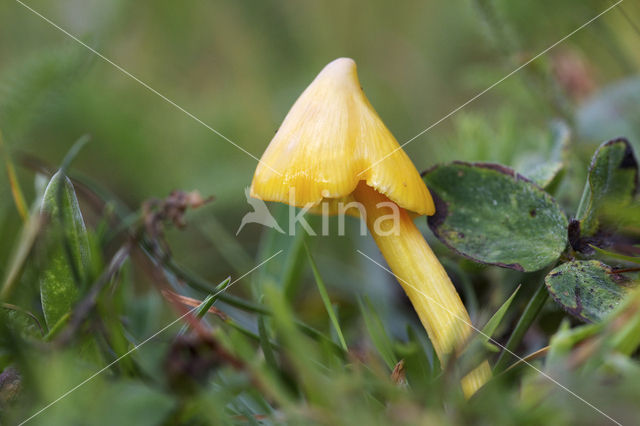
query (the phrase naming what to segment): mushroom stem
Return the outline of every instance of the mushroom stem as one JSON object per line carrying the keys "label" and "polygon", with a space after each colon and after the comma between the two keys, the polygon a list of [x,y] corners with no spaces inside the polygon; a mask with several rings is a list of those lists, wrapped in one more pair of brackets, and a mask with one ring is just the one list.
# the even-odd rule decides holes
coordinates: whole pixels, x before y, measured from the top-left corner
{"label": "mushroom stem", "polygon": [[[472,331],[471,320],[460,298],[446,272],[416,226],[406,210],[396,205],[400,220],[391,220],[389,204],[379,206],[379,203],[393,203],[386,197],[361,181],[352,195],[365,208],[367,225],[382,254],[410,300],[428,334],[441,363],[445,363],[450,354],[466,342]],[[461,384],[465,396],[469,397],[490,378],[491,373],[488,361],[484,361],[464,377]]]}

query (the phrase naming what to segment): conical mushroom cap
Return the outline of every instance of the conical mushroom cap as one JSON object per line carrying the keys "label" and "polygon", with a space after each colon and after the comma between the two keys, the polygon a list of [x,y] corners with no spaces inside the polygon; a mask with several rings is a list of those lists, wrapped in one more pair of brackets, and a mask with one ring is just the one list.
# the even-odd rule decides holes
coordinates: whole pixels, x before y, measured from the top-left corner
{"label": "conical mushroom cap", "polygon": [[372,107],[360,86],[354,60],[347,58],[339,58],[327,65],[296,101],[263,155],[254,175],[251,187],[251,196],[267,201],[276,201],[301,207],[318,204],[324,200],[348,198],[361,180],[403,208],[421,215],[432,215],[435,210],[431,196],[414,165]]}

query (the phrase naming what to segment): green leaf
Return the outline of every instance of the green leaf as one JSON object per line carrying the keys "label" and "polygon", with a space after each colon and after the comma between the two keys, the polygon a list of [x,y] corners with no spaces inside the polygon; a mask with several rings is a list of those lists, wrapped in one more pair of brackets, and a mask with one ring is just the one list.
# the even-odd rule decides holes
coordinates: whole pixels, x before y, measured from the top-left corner
{"label": "green leaf", "polygon": [[320,275],[316,265],[306,243],[305,242],[304,247],[310,263],[317,287],[326,310],[329,316],[331,322],[338,337],[341,347],[346,351],[348,350],[340,325],[330,300],[325,284]]}
{"label": "green leaf", "polygon": [[8,265],[7,265],[0,295],[0,301],[8,300],[13,289],[19,281],[33,247],[42,228],[44,222],[42,218],[39,214],[31,214],[24,224],[18,239],[15,244],[12,250],[12,255]]}
{"label": "green leaf", "polygon": [[316,370],[319,364],[318,353],[310,343],[311,341],[303,336],[297,329],[293,314],[280,289],[268,282],[264,286],[266,303],[273,313],[273,327],[279,342],[285,351],[296,355],[289,358],[293,372],[296,374],[302,390],[312,404],[324,402],[332,396],[326,392],[328,384],[327,379]]}
{"label": "green leaf", "polygon": [[293,301],[299,290],[300,285],[303,281],[301,277],[303,270],[304,263],[303,259],[304,253],[304,243],[307,236],[307,232],[297,232],[293,241],[289,249],[283,269],[282,278],[282,283],[287,300]]}
{"label": "green leaf", "polygon": [[524,310],[521,315],[494,366],[494,375],[503,372],[507,367],[508,362],[512,359],[514,351],[516,351],[527,331],[531,326],[537,317],[548,298],[548,292],[544,283],[540,283],[534,294],[530,298]]}
{"label": "green leaf", "polygon": [[[195,310],[194,316],[198,319],[202,319],[213,305],[218,299],[220,294],[228,287],[231,281],[231,277],[227,277],[227,278],[217,285],[213,293],[208,295],[200,304]],[[177,335],[182,335],[186,333],[189,329],[189,325],[185,323]]]}
{"label": "green leaf", "polygon": [[623,135],[629,138],[638,150],[640,150],[640,110],[638,106],[640,102],[640,77],[633,77],[607,86],[583,103],[576,115],[576,125],[580,138],[595,141],[600,141]]}
{"label": "green leaf", "polygon": [[42,272],[40,282],[41,301],[46,322],[49,328],[53,327],[65,314],[69,312],[79,295],[79,288],[87,278],[90,262],[89,243],[86,229],[72,183],[64,174],[58,172],[51,179],[45,192],[41,209],[42,213],[48,216],[50,221],[45,230],[46,254],[44,270]]}
{"label": "green leaf", "polygon": [[24,195],[17,177],[14,164],[11,153],[5,147],[1,130],[0,131],[0,154],[4,159],[4,163],[15,206],[22,219],[26,222],[28,219],[29,214]]}
{"label": "green leaf", "polygon": [[[439,365],[437,367],[432,365],[432,361],[427,353],[432,347],[425,348],[411,325],[407,325],[407,342],[395,342],[394,347],[395,351],[404,362],[406,377],[412,389],[420,391],[428,391],[429,386],[436,373],[440,372]],[[433,357],[437,360],[437,356],[433,353]]]}
{"label": "green leaf", "polygon": [[463,363],[470,367],[468,371],[476,367],[487,358],[487,351],[494,352],[498,352],[499,348],[493,343],[489,341],[490,339],[501,322],[520,288],[519,285],[512,294],[502,305],[489,320],[482,329],[480,333],[476,333],[472,340],[467,346],[461,358]]}
{"label": "green leaf", "polygon": [[[97,426],[106,426],[116,424],[132,424],[144,426],[150,426],[162,424],[176,407],[176,400],[171,395],[156,387],[155,388],[141,381],[125,380],[120,380],[109,383],[102,381],[93,381],[79,392],[74,392],[70,398],[63,399],[51,409],[47,411],[46,419],[35,420],[32,424],[51,424],[55,425],[86,424]],[[59,385],[52,385],[54,377],[49,377],[46,387],[47,394],[51,399],[55,392],[62,392],[64,388]],[[68,366],[71,362],[67,364],[59,364],[55,367]],[[62,374],[68,374],[68,370],[62,370]],[[69,382],[68,378],[63,383]]]}
{"label": "green leaf", "polygon": [[391,340],[387,334],[383,324],[368,298],[365,295],[362,299],[358,297],[358,302],[364,319],[367,330],[372,340],[372,342],[378,351],[383,360],[390,370],[393,370],[398,361],[398,360],[393,350],[393,346]]}
{"label": "green leaf", "polygon": [[436,204],[436,214],[428,218],[429,227],[441,241],[455,251],[477,262],[528,272],[538,270],[555,261],[565,248],[567,241],[567,218],[553,198],[534,183],[505,166],[495,164],[456,162],[438,166],[427,171],[424,177]]}
{"label": "green leaf", "polygon": [[570,234],[572,247],[577,250],[585,250],[583,238],[592,237],[602,230],[603,225],[616,227],[613,223],[603,223],[603,218],[606,210],[626,207],[631,204],[637,190],[638,180],[638,165],[631,146],[626,139],[616,139],[604,143],[599,147],[593,156],[583,194],[576,216],[576,220],[572,221]]}
{"label": "green leaf", "polygon": [[591,248],[595,250],[598,253],[604,256],[627,262],[632,263],[640,264],[640,256],[629,256],[602,249],[591,244]]}
{"label": "green leaf", "polygon": [[544,142],[546,146],[540,148],[535,152],[528,152],[521,157],[514,168],[538,185],[543,188],[549,187],[560,174],[565,165],[569,143],[571,139],[571,133],[567,124],[562,121],[554,121],[551,125],[551,134],[549,140]]}
{"label": "green leaf", "polygon": [[568,318],[565,318],[560,324],[558,331],[551,337],[546,362],[547,367],[558,363],[562,358],[566,357],[575,346],[586,339],[591,337],[601,331],[604,323],[589,324],[571,328]]}
{"label": "green leaf", "polygon": [[258,321],[259,343],[264,355],[266,364],[271,367],[274,371],[278,371],[279,369],[273,349],[265,322],[265,315],[258,315]]}
{"label": "green leaf", "polygon": [[587,322],[599,322],[622,302],[629,289],[623,285],[627,280],[620,275],[614,273],[610,267],[596,260],[584,261],[577,260],[566,263],[552,270],[545,279],[545,283],[552,297],[569,313]]}
{"label": "green leaf", "polygon": [[482,336],[485,343],[492,336],[504,317],[520,288],[519,285],[512,294],[503,304],[489,320],[485,325],[482,330],[483,335]]}
{"label": "green leaf", "polygon": [[640,315],[636,315],[638,311],[636,307],[634,313],[628,316],[631,318],[624,318],[626,322],[612,337],[611,346],[618,352],[630,357],[637,350],[640,343]]}

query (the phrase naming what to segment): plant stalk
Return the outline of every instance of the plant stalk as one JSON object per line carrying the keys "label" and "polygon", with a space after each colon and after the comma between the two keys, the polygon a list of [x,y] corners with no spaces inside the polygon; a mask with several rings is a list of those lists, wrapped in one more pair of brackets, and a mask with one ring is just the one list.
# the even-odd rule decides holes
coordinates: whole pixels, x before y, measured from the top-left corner
{"label": "plant stalk", "polygon": [[494,374],[498,374],[505,370],[509,361],[512,357],[514,352],[524,336],[524,335],[538,315],[548,297],[548,292],[544,280],[527,305],[514,330],[508,340],[493,369]]}
{"label": "plant stalk", "polygon": [[[405,209],[398,206],[399,220],[384,220],[391,219],[389,207],[379,206],[379,203],[391,203],[388,198],[361,182],[353,193],[354,198],[365,207],[367,225],[380,250],[411,302],[428,334],[440,361],[444,365],[452,353],[456,353],[467,341],[473,329],[470,318],[460,298],[446,272]],[[491,371],[487,360],[482,363],[462,379],[462,388],[466,398],[472,395],[491,377]],[[392,229],[395,225],[399,229]]]}

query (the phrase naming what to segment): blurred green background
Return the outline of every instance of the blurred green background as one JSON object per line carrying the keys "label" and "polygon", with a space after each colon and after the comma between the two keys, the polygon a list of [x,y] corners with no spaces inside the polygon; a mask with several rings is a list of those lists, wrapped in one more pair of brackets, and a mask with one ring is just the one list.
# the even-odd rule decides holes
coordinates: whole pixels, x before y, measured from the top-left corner
{"label": "blurred green background", "polygon": [[[474,1],[439,2],[409,1],[393,4],[383,1],[288,2],[284,1],[111,2],[31,1],[29,5],[259,158],[293,101],[326,63],[339,56],[349,56],[357,61],[363,87],[386,124],[402,143],[613,3],[604,1],[550,1],[528,2],[496,1],[509,26],[502,26],[503,34],[491,33],[487,18]],[[175,188],[195,189],[218,198],[209,211],[233,228],[245,207],[243,188],[249,184],[256,161],[102,60],[15,1],[0,3],[1,126],[10,149],[33,153],[56,165],[75,139],[88,133],[93,139],[74,166],[134,205],[151,196],[162,197]],[[454,159],[491,159],[499,153],[475,152],[473,135],[455,138],[455,125],[461,115],[478,114],[490,129],[501,127],[494,122],[501,113],[518,122],[518,130],[542,128],[554,115],[540,90],[536,90],[530,70],[524,70],[406,147],[419,170],[439,161]],[[635,31],[615,9],[529,67],[552,67],[565,56],[583,66],[589,86],[584,95],[637,69],[640,58]],[[31,94],[19,92],[26,76],[36,81]],[[625,2],[626,14],[637,16],[638,4]],[[4,179],[0,188],[3,200],[8,200],[8,188]],[[524,136],[514,134],[511,142],[515,150]]]}

